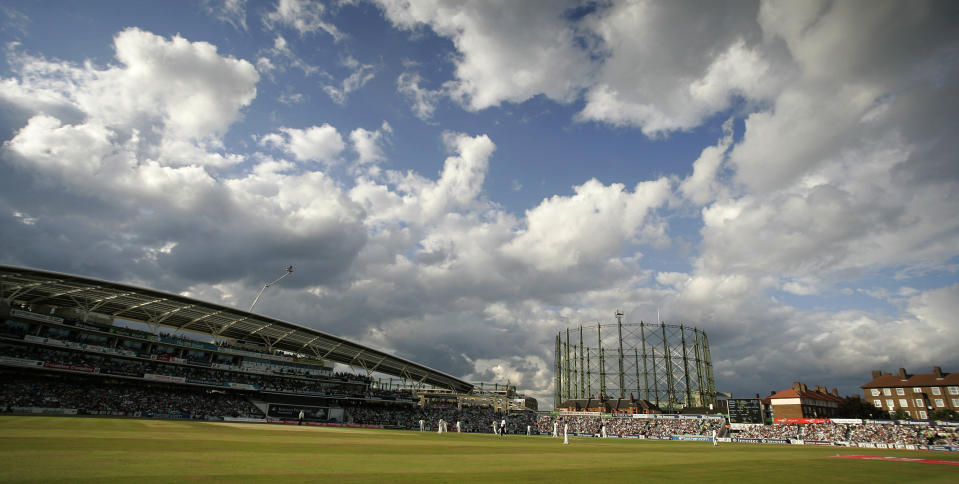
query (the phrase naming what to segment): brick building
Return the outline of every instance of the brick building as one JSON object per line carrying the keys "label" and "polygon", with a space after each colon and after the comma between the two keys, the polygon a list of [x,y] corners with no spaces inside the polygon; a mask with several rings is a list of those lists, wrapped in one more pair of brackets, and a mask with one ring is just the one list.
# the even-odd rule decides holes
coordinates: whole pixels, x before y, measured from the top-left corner
{"label": "brick building", "polygon": [[927,419],[933,410],[947,409],[959,412],[959,373],[944,373],[938,365],[929,374],[908,374],[904,368],[900,368],[897,374],[884,373],[880,370],[873,370],[871,381],[861,386],[864,392],[865,399],[876,407],[892,412],[902,409],[913,419]]}
{"label": "brick building", "polygon": [[815,386],[811,391],[806,385],[795,381],[792,388],[778,392],[768,397],[774,419],[787,418],[827,418],[837,416],[842,399],[835,388],[830,392],[824,387]]}

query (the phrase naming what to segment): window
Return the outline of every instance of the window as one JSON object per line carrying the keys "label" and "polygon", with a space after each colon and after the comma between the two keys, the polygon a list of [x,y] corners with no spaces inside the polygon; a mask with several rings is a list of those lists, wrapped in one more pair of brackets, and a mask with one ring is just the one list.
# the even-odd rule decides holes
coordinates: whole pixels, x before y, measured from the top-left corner
{"label": "window", "polygon": [[959,395],[959,386],[952,386],[948,387],[948,393],[951,395]]}
{"label": "window", "polygon": [[935,406],[941,408],[945,406],[944,403],[943,399],[935,399]]}
{"label": "window", "polygon": [[893,409],[894,407],[894,401],[891,399],[887,399],[886,402],[888,408]]}
{"label": "window", "polygon": [[927,419],[927,412],[923,410],[924,411],[919,411],[920,418],[923,419]]}
{"label": "window", "polygon": [[896,388],[896,394],[900,396],[901,396],[905,394],[904,389],[905,388]]}
{"label": "window", "polygon": [[922,389],[919,387],[915,387],[912,389],[914,393],[922,393]]}
{"label": "window", "polygon": [[906,399],[899,399],[899,401],[900,407],[904,408],[908,406],[908,403]]}
{"label": "window", "polygon": [[911,412],[907,410],[905,412],[907,416],[911,419],[912,417]]}
{"label": "window", "polygon": [[883,394],[887,396],[890,396],[891,394],[891,389],[889,388],[883,388]]}
{"label": "window", "polygon": [[922,399],[917,399],[919,398],[915,399],[915,406],[921,408],[925,407],[924,406],[924,403]]}
{"label": "window", "polygon": [[932,394],[935,395],[941,395],[941,391],[939,387],[932,387]]}
{"label": "window", "polygon": [[951,400],[952,402],[952,406],[958,408],[959,408],[959,399],[955,399],[955,398]]}
{"label": "window", "polygon": [[882,403],[881,400],[877,400],[879,399],[875,400],[874,401],[874,406],[878,408],[880,408],[882,407]]}
{"label": "window", "polygon": [[880,394],[880,390],[878,389],[872,389],[871,392],[872,395],[875,396],[879,396]]}

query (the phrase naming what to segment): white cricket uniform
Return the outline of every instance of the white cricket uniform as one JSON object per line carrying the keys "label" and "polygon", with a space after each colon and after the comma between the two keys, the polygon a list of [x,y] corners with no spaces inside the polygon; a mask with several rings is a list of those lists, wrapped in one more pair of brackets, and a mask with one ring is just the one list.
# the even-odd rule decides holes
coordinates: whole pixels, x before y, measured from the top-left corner
{"label": "white cricket uniform", "polygon": [[569,427],[568,423],[565,423],[564,426],[563,434],[564,440],[563,444],[569,444],[568,437],[568,427]]}
{"label": "white cricket uniform", "polygon": [[420,419],[419,422],[420,431],[424,431],[425,427],[425,423],[423,419]]}
{"label": "white cricket uniform", "polygon": [[553,427],[553,431],[552,436],[554,437],[558,437],[558,421],[554,421]]}

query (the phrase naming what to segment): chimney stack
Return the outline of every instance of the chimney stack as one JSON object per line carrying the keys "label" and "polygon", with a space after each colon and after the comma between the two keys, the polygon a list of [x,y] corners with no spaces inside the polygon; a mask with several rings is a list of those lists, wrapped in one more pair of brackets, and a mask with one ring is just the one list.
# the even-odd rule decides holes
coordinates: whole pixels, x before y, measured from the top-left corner
{"label": "chimney stack", "polygon": [[798,382],[793,382],[793,386],[792,387],[794,391],[798,392],[802,391],[802,385],[801,383],[797,381]]}
{"label": "chimney stack", "polygon": [[899,368],[899,376],[901,380],[906,380],[907,378],[906,370],[903,368]]}
{"label": "chimney stack", "polygon": [[875,379],[879,378],[882,374],[881,370],[872,370],[872,378]]}
{"label": "chimney stack", "polygon": [[944,376],[941,367],[937,366],[935,366],[933,370],[934,373],[937,379],[942,379]]}
{"label": "chimney stack", "polygon": [[832,395],[839,397],[838,390],[835,386],[832,390]]}

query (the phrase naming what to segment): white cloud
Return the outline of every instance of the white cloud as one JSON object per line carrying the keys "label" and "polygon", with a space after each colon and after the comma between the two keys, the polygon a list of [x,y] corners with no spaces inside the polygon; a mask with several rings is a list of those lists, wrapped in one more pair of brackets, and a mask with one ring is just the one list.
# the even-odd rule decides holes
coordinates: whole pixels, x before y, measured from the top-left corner
{"label": "white cloud", "polygon": [[[81,109],[109,122],[134,123],[135,117],[160,112],[167,130],[174,136],[198,138],[220,135],[239,116],[239,109],[249,104],[256,95],[255,85],[259,77],[252,65],[245,61],[219,56],[216,47],[204,42],[191,42],[177,35],[169,40],[137,29],[128,29],[115,36],[116,57],[125,67],[89,73],[96,76],[86,90],[77,93],[77,101]],[[115,97],[121,103],[102,104],[103,97],[115,95],[118,89],[123,95]]]}
{"label": "white cloud", "polygon": [[708,116],[727,109],[736,95],[753,101],[765,100],[781,83],[780,74],[760,47],[754,7],[745,3],[734,5],[711,3],[706,5],[671,2],[622,1],[587,18],[588,27],[601,39],[597,50],[604,54],[600,71],[586,93],[586,105],[578,116],[580,120],[605,122],[615,125],[640,127],[648,137],[675,130],[687,130],[700,125]]}
{"label": "white cloud", "polygon": [[371,64],[362,64],[352,57],[348,57],[343,61],[343,65],[351,70],[351,74],[341,82],[339,87],[331,85],[324,86],[324,91],[330,96],[332,100],[338,104],[344,104],[351,93],[362,87],[375,77],[375,66]]}
{"label": "white cloud", "polygon": [[699,157],[693,164],[693,173],[679,184],[679,192],[688,199],[698,205],[703,205],[715,199],[722,186],[717,177],[733,140],[732,119],[725,121],[723,127],[724,135],[715,145],[704,148]]}
{"label": "white cloud", "polygon": [[265,26],[272,30],[280,26],[294,29],[301,35],[312,34],[322,30],[332,36],[335,41],[341,40],[344,36],[337,27],[325,20],[326,13],[326,6],[321,2],[314,0],[278,0],[275,9],[267,14],[263,19]]}
{"label": "white cloud", "polygon": [[274,39],[273,46],[267,49],[260,50],[262,54],[257,60],[257,70],[265,74],[270,74],[276,71],[291,68],[299,69],[307,76],[314,75],[320,73],[320,68],[316,66],[309,64],[294,52],[285,38],[281,35],[277,35]]}
{"label": "white cloud", "polygon": [[386,158],[383,149],[383,144],[387,142],[392,132],[392,128],[385,120],[377,131],[370,131],[363,128],[358,128],[351,132],[349,136],[354,150],[358,154],[357,163],[361,165],[371,164],[379,162]]}
{"label": "white cloud", "polygon": [[[561,102],[572,102],[588,76],[589,63],[585,52],[576,48],[575,33],[566,26],[562,14],[565,9],[575,6],[574,2],[535,1],[513,2],[508,1],[480,2],[380,0],[379,4],[387,17],[396,27],[411,30],[427,25],[438,34],[451,39],[460,54],[455,60],[455,80],[446,88],[446,92],[470,110],[480,110],[506,102],[522,102],[540,94]],[[399,85],[408,87],[418,85],[415,79],[407,79]],[[420,109],[418,113],[422,116],[426,112]]]}
{"label": "white cloud", "polygon": [[313,161],[328,164],[338,163],[340,154],[345,148],[345,143],[336,128],[328,124],[320,126],[312,126],[306,129],[286,128],[281,128],[279,133],[273,133],[263,136],[259,142],[261,146],[272,145],[294,155],[295,159],[302,161]]}
{"label": "white cloud", "polygon": [[420,87],[423,80],[419,74],[412,72],[405,72],[397,78],[397,90],[402,95],[412,104],[412,108],[415,115],[422,120],[426,121],[432,117],[439,99],[444,95],[443,90],[431,90]]}
{"label": "white cloud", "polygon": [[247,31],[246,16],[246,8],[247,0],[203,0],[207,13],[218,20],[231,24],[235,28],[239,30]]}
{"label": "white cloud", "polygon": [[661,236],[660,228],[650,223],[649,214],[666,202],[670,192],[669,182],[665,179],[639,183],[631,194],[621,183],[606,186],[594,179],[574,188],[575,194],[570,197],[553,196],[525,214],[529,224],[502,250],[509,256],[543,271],[562,271],[576,265],[593,263],[619,257],[626,243],[649,237],[654,239]]}

